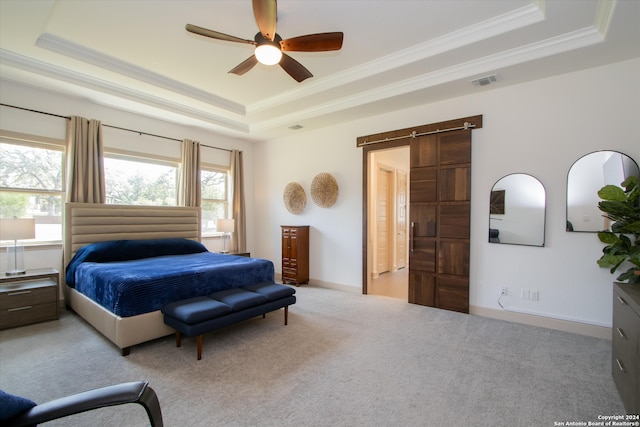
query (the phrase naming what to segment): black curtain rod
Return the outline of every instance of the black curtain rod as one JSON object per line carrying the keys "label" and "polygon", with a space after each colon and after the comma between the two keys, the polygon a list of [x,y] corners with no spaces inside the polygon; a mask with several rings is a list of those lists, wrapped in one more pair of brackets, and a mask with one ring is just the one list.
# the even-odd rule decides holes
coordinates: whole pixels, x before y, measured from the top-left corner
{"label": "black curtain rod", "polygon": [[47,115],[64,119],[69,120],[72,118],[68,116],[64,116],[52,113],[45,112],[26,108],[11,105],[2,103],[1,106],[17,109],[40,114]]}
{"label": "black curtain rod", "polygon": [[[183,140],[178,139],[145,132],[124,128],[102,123],[103,126],[126,131],[139,134],[140,135],[144,135],[180,142]],[[36,113],[65,119],[70,121],[71,117],[30,109],[22,107],[15,106],[7,104],[1,103],[0,105],[3,106]],[[230,152],[234,151],[229,149],[212,146],[204,144],[199,145],[209,148]]]}

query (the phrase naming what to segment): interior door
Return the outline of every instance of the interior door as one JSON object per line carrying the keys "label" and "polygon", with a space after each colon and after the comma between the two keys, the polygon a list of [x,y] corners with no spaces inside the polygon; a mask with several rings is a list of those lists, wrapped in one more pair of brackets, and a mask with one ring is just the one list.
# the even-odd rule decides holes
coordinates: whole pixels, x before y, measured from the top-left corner
{"label": "interior door", "polygon": [[377,176],[377,237],[376,264],[376,273],[379,274],[389,271],[389,261],[390,251],[389,249],[391,241],[390,236],[390,227],[391,223],[390,218],[390,172],[379,166]]}
{"label": "interior door", "polygon": [[409,302],[429,306],[468,313],[469,309],[470,198],[471,192],[471,130],[461,130],[421,136],[413,139],[410,144],[410,169],[409,210],[410,214],[409,249]]}
{"label": "interior door", "polygon": [[397,176],[397,189],[396,196],[397,200],[396,207],[397,212],[395,217],[397,218],[396,225],[397,234],[396,243],[397,252],[396,256],[397,268],[400,269],[406,267],[407,247],[407,236],[406,232],[407,226],[407,174],[403,171],[398,171]]}

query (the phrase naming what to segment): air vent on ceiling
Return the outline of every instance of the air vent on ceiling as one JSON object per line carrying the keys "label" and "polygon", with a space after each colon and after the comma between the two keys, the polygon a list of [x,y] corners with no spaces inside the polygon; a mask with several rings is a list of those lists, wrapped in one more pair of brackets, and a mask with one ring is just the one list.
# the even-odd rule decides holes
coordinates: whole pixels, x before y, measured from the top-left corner
{"label": "air vent on ceiling", "polygon": [[303,128],[303,126],[299,124],[294,125],[287,127],[291,130],[298,130]]}
{"label": "air vent on ceiling", "polygon": [[471,81],[474,86],[484,86],[488,85],[497,81],[496,75],[489,75],[491,76],[487,76],[476,79]]}

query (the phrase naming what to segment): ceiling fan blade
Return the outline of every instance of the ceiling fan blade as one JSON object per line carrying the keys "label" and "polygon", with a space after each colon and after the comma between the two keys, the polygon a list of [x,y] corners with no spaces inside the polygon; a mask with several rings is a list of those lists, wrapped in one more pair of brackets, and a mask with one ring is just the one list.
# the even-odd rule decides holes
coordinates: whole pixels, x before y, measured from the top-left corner
{"label": "ceiling fan blade", "polygon": [[249,40],[240,38],[222,33],[204,28],[190,24],[186,24],[185,29],[190,32],[196,34],[220,40],[234,42],[244,43],[254,45],[257,43],[253,40]]}
{"label": "ceiling fan blade", "polygon": [[268,39],[269,41],[273,41],[276,34],[277,12],[277,0],[253,0],[253,9],[255,18],[258,26],[264,38]]}
{"label": "ceiling fan blade", "polygon": [[287,51],[318,52],[323,51],[331,51],[341,49],[343,40],[343,32],[330,32],[328,33],[319,33],[296,37],[281,41],[280,43],[282,50]]}
{"label": "ceiling fan blade", "polygon": [[282,68],[293,78],[298,82],[301,82],[310,77],[313,77],[312,73],[308,70],[301,64],[297,61],[291,57],[283,53],[282,57],[279,63]]}
{"label": "ceiling fan blade", "polygon": [[254,54],[244,61],[228,72],[228,73],[232,73],[238,75],[243,75],[255,66],[258,62]]}

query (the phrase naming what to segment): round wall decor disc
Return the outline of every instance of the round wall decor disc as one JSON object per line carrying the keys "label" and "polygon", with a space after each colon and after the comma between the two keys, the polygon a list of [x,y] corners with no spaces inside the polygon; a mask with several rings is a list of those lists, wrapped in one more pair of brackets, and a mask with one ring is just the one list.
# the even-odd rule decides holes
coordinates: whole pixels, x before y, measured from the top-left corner
{"label": "round wall decor disc", "polygon": [[300,214],[304,209],[306,205],[306,195],[303,187],[299,184],[295,182],[291,182],[286,186],[284,190],[283,197],[284,204],[286,208],[290,213],[295,214]]}
{"label": "round wall decor disc", "polygon": [[337,199],[339,191],[338,185],[334,177],[330,173],[323,172],[316,175],[312,181],[310,190],[312,199],[316,205],[324,208],[328,208],[334,205]]}

